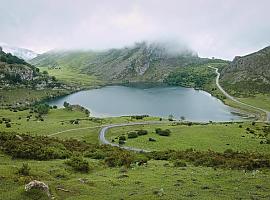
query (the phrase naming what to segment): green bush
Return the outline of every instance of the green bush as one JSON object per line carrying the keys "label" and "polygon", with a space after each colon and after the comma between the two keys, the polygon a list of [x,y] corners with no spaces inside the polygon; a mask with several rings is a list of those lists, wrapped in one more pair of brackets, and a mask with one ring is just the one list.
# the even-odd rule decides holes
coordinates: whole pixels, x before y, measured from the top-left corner
{"label": "green bush", "polygon": [[108,154],[104,151],[97,149],[95,150],[97,151],[89,151],[85,152],[84,156],[87,157],[94,159],[104,159],[107,155]]}
{"label": "green bush", "polygon": [[169,136],[171,132],[169,129],[161,130],[163,129],[158,128],[154,131],[157,132],[155,133],[161,136]]}
{"label": "green bush", "polygon": [[119,135],[119,140],[121,140],[125,141],[126,139],[127,138],[123,135],[121,135],[120,137]]}
{"label": "green bush", "polygon": [[75,171],[84,172],[88,172],[90,168],[89,165],[89,163],[81,157],[72,157],[72,158],[66,161],[65,164],[66,164],[72,167]]}
{"label": "green bush", "polygon": [[186,163],[180,160],[176,160],[174,163],[174,167],[185,167],[188,165]]}
{"label": "green bush", "polygon": [[49,110],[50,110],[50,106],[47,104],[40,104],[36,106],[35,105],[34,112],[35,112],[39,114],[39,115],[48,114]]}
{"label": "green bush", "polygon": [[18,174],[26,176],[29,176],[30,172],[30,168],[27,163],[23,163],[22,167],[18,169]]}
{"label": "green bush", "polygon": [[133,131],[132,131],[128,133],[128,138],[131,138],[129,139],[133,138],[137,138],[138,136],[137,132]]}
{"label": "green bush", "polygon": [[117,167],[121,166],[130,167],[131,163],[133,163],[135,160],[134,156],[130,152],[122,150],[122,151],[113,152],[110,156],[105,159],[105,164],[110,167]]}
{"label": "green bush", "polygon": [[125,141],[124,140],[120,140],[118,141],[119,145],[124,145],[125,143]]}
{"label": "green bush", "polygon": [[137,133],[139,136],[146,135],[148,134],[148,131],[146,130],[138,130]]}

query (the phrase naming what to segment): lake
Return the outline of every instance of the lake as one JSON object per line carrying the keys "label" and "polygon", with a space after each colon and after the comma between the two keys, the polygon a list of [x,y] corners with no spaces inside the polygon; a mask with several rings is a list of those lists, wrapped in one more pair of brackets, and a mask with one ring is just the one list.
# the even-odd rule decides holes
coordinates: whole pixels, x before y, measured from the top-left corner
{"label": "lake", "polygon": [[172,114],[176,119],[180,119],[181,116],[184,116],[186,120],[195,121],[224,121],[239,120],[240,117],[231,113],[233,109],[225,105],[218,99],[203,91],[180,87],[163,87],[141,88],[121,86],[106,86],[106,87],[79,92],[52,100],[48,102],[51,105],[55,105],[62,107],[65,100],[71,104],[79,104],[90,110],[91,116],[98,117],[108,117],[132,115],[142,115],[144,114],[152,116],[167,117]]}

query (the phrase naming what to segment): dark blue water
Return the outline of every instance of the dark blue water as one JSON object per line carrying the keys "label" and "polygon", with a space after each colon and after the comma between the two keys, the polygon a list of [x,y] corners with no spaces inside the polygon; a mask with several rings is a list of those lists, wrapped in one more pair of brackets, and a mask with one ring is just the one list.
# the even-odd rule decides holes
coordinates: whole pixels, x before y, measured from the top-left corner
{"label": "dark blue water", "polygon": [[175,87],[164,87],[144,88],[140,88],[120,86],[109,86],[101,88],[78,92],[73,94],[50,101],[49,104],[52,105],[62,106],[65,100],[71,104],[79,104],[89,109],[92,116],[99,117],[133,115],[139,115],[146,114],[152,116],[167,117],[171,115],[178,119],[183,115],[187,120],[196,121],[227,121],[240,119],[239,117],[231,113],[232,109],[224,104],[219,100],[208,93],[207,92],[195,90],[191,88]]}

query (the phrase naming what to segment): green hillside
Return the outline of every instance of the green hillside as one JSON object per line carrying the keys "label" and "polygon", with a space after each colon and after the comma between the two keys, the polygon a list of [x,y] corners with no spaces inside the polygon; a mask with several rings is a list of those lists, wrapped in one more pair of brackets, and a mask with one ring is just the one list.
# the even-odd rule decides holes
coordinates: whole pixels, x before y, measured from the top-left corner
{"label": "green hillside", "polygon": [[141,42],[143,43],[137,43],[133,46],[119,49],[112,49],[100,52],[86,51],[54,51],[43,54],[30,61],[31,63],[38,67],[47,67],[51,69],[59,70],[63,69],[73,70],[77,72],[77,73],[90,75],[96,77],[100,80],[107,82],[163,82],[164,78],[172,71],[179,67],[183,67],[191,65],[195,65],[203,63],[209,59],[199,58],[195,53],[187,49],[176,52],[170,51],[170,48],[163,44]]}
{"label": "green hillside", "polygon": [[265,93],[270,94],[270,47],[267,47],[259,51],[242,57],[238,56],[231,62],[231,64],[224,68],[221,72],[221,82],[224,87],[232,94],[236,96],[247,96],[254,95],[260,93]]}

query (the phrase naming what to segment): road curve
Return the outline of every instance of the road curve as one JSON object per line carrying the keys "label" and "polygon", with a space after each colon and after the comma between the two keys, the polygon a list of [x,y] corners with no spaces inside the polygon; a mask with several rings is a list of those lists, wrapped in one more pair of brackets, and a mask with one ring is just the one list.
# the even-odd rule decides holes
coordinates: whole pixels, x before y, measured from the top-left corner
{"label": "road curve", "polygon": [[111,124],[104,127],[100,130],[99,136],[99,140],[101,144],[105,144],[121,148],[126,150],[138,152],[150,152],[150,151],[143,149],[132,147],[124,146],[110,142],[105,138],[106,132],[111,128],[127,126],[141,125],[158,124],[167,123],[169,122],[157,121],[150,121],[146,122],[135,122],[119,124]]}
{"label": "road curve", "polygon": [[219,71],[218,73],[218,68],[213,67],[211,66],[207,66],[210,68],[215,69],[215,71],[217,75],[216,80],[216,84],[220,91],[228,98],[233,101],[237,103],[245,106],[251,108],[261,111],[265,113],[266,113],[266,122],[269,122],[270,120],[270,112],[264,109],[251,105],[244,103],[238,100],[234,97],[230,95],[223,89],[219,83],[220,75]]}

